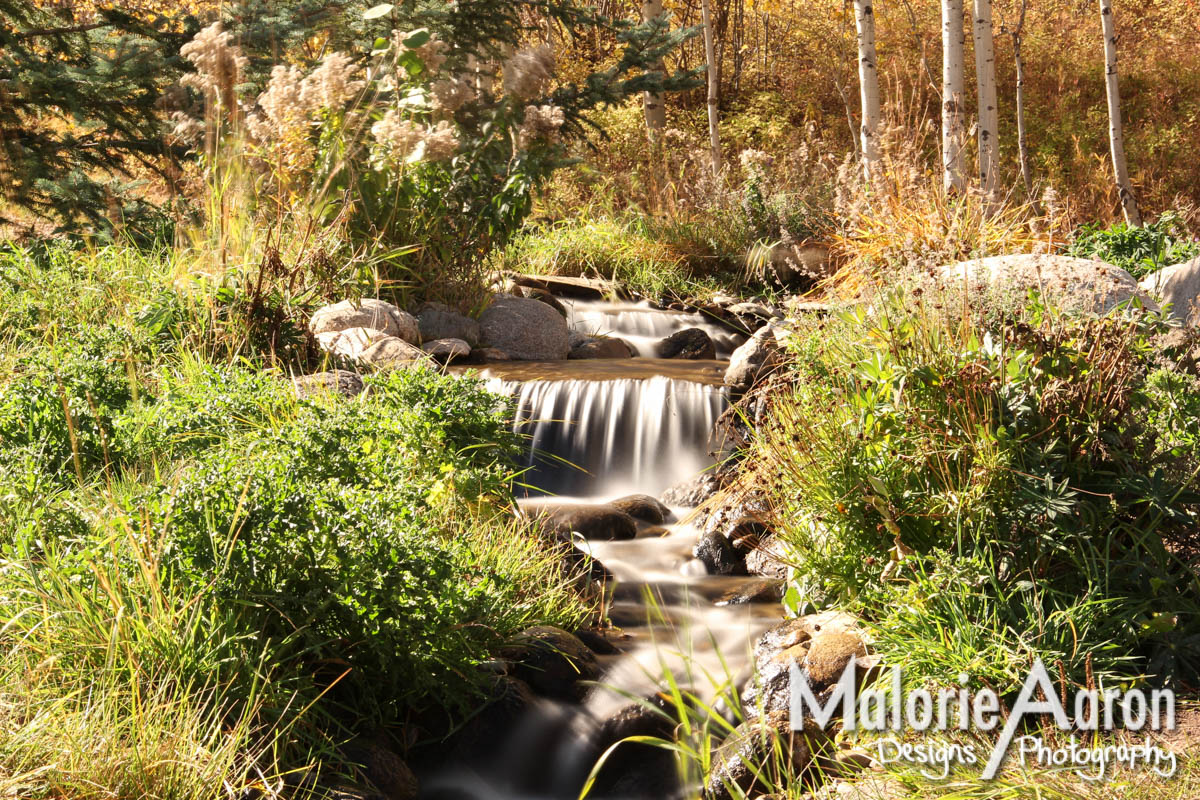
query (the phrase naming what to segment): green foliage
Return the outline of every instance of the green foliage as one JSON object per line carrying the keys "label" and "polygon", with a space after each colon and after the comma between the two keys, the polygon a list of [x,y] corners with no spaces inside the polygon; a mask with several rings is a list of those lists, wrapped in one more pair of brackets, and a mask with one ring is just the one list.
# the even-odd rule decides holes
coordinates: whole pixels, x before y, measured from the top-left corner
{"label": "green foliage", "polygon": [[1068,255],[1085,258],[1095,258],[1126,270],[1137,279],[1158,269],[1188,260],[1200,254],[1200,245],[1188,239],[1178,216],[1168,212],[1152,223],[1139,227],[1131,227],[1122,222],[1107,228],[1098,223],[1081,226],[1066,251]]}
{"label": "green foliage", "polygon": [[82,223],[98,231],[110,233],[131,224],[151,234],[160,223],[151,205],[137,197],[139,186],[127,173],[134,160],[155,172],[163,168],[163,157],[168,155],[157,105],[163,90],[178,73],[178,49],[187,37],[162,16],[145,23],[113,7],[100,11],[95,22],[74,20],[68,10],[60,13],[30,0],[1,0],[0,5],[0,85],[7,87],[5,101],[0,103],[0,147],[5,173],[1,198],[9,204],[60,222],[66,231]]}
{"label": "green foliage", "polygon": [[[1175,555],[1188,542],[1200,504],[1192,483],[1200,463],[1187,430],[1164,440],[1161,433],[1174,388],[1151,376],[1151,338],[1161,324],[1152,319],[1117,316],[1095,319],[1058,316],[1039,305],[994,323],[956,319],[910,295],[898,294],[872,312],[857,310],[814,328],[797,344],[794,380],[774,404],[779,417],[755,445],[748,463],[760,464],[786,538],[799,559],[797,595],[810,601],[842,601],[861,609],[879,624],[890,656],[920,676],[951,681],[959,669],[1008,688],[1034,655],[1063,664],[1077,678],[1090,658],[1098,671],[1178,682],[1191,680],[1200,664],[1200,596],[1194,575]],[[955,631],[956,642],[946,643],[942,631]]]}

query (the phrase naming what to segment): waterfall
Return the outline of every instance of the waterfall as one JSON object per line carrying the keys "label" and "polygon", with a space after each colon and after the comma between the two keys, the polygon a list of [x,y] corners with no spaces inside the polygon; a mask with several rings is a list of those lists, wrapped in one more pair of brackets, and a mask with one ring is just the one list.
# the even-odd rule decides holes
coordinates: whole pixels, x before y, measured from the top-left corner
{"label": "waterfall", "polygon": [[654,309],[646,303],[616,303],[562,299],[568,313],[567,320],[572,330],[588,335],[602,334],[620,337],[635,348],[639,356],[654,357],[657,343],[671,334],[689,328],[701,328],[713,339],[718,358],[725,358],[747,338],[733,332],[723,325],[701,314],[667,310]]}
{"label": "waterfall", "polygon": [[494,378],[488,384],[493,391],[517,398],[514,429],[529,439],[525,465],[529,468],[523,479],[534,491],[573,496],[592,496],[629,492],[643,492],[656,495],[674,483],[708,467],[712,462],[707,446],[714,423],[727,404],[727,393],[722,387],[665,376],[645,378],[539,380],[517,383]]}

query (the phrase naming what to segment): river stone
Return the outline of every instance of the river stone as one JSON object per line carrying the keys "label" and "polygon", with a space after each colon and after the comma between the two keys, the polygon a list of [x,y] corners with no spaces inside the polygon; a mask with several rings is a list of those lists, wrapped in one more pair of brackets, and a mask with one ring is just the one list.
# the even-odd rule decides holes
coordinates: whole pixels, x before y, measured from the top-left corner
{"label": "river stone", "polygon": [[337,393],[348,398],[356,396],[364,390],[364,385],[360,376],[353,372],[338,369],[309,375],[293,377],[292,382],[298,397],[305,398],[317,395]]}
{"label": "river stone", "polygon": [[353,327],[338,331],[324,331],[314,335],[321,349],[334,355],[353,361],[358,361],[366,349],[376,342],[386,338],[395,338],[378,329],[365,327]]}
{"label": "river stone", "polygon": [[586,691],[577,681],[595,681],[601,673],[595,654],[577,638],[564,630],[552,626],[542,625],[530,628],[519,634],[512,643],[502,650],[501,655],[513,662],[513,675],[526,683],[540,695],[560,700],[581,700]]}
{"label": "river stone", "polygon": [[569,315],[566,308],[551,292],[543,289],[533,288],[527,288],[525,292],[526,297],[540,301],[548,305],[565,318]]}
{"label": "river stone", "polygon": [[676,727],[674,705],[669,697],[659,694],[640,702],[624,706],[603,722],[591,744],[590,761],[595,762],[615,744],[597,775],[593,793],[600,797],[621,798],[625,800],[658,800],[680,796],[674,755],[669,751],[651,744],[625,741],[631,737],[642,736],[673,741]]}
{"label": "river stone", "polygon": [[968,291],[978,293],[982,287],[990,287],[1002,295],[1002,299],[1023,305],[1030,290],[1038,290],[1065,309],[1101,313],[1105,313],[1135,297],[1139,298],[1148,310],[1157,311],[1158,305],[1125,270],[1099,261],[1058,255],[1038,254],[1022,254],[993,257],[961,262],[941,268],[940,275],[947,289],[962,288],[965,279]]}
{"label": "river stone", "polygon": [[506,362],[512,360],[508,353],[498,348],[481,348],[472,351],[472,359],[482,363],[489,363]]}
{"label": "river stone", "polygon": [[724,383],[737,391],[747,391],[765,373],[773,369],[780,361],[781,351],[778,345],[774,326],[769,324],[759,328],[751,338],[732,353],[724,378]]}
{"label": "river stone", "polygon": [[480,335],[479,322],[443,304],[427,303],[420,311],[417,316],[422,341],[429,342],[444,339],[457,339],[467,342],[472,348],[479,344]]}
{"label": "river stone", "polygon": [[793,664],[801,665],[808,654],[807,644],[798,644],[781,651],[769,651],[756,648],[754,676],[748,681],[740,693],[747,719],[754,719],[773,712],[790,710],[791,698],[790,670]]}
{"label": "river stone", "polygon": [[609,505],[637,519],[656,525],[660,525],[672,515],[669,508],[651,496],[643,494],[634,494],[611,501]]}
{"label": "river stone", "polygon": [[761,719],[743,722],[732,731],[712,754],[712,770],[706,778],[703,793],[704,800],[732,800],[736,797],[753,797],[771,789],[759,781],[757,774],[770,774],[772,762],[778,752],[785,760],[781,765],[792,776],[813,778],[814,756],[831,748],[830,738],[808,719],[802,731],[791,731],[789,714],[785,711],[774,711]]}
{"label": "river stone", "polygon": [[[818,244],[789,244],[781,242],[771,247],[767,257],[771,269],[782,284],[787,285],[817,280],[829,276],[832,272],[830,257],[830,249],[826,246]],[[761,258],[761,254],[753,254],[752,257]]]}
{"label": "river stone", "polygon": [[565,359],[569,353],[568,330],[565,318],[544,302],[507,295],[497,295],[480,317],[481,344],[489,348],[498,348],[515,360],[554,360]]}
{"label": "river stone", "polygon": [[820,633],[809,642],[807,656],[804,661],[803,666],[805,672],[815,686],[828,687],[836,682],[849,662],[859,656],[866,656],[867,652],[862,638],[851,631],[829,631]]}
{"label": "river stone", "polygon": [[594,505],[567,505],[554,507],[548,510],[547,520],[551,529],[559,534],[577,532],[586,539],[612,540],[617,539],[633,539],[637,533],[637,524],[632,516],[609,504],[598,504]]}
{"label": "river stone", "polygon": [[776,537],[770,537],[759,542],[758,546],[745,554],[745,567],[748,574],[784,580],[788,578],[787,553],[784,544]]}
{"label": "river stone", "polygon": [[471,346],[467,341],[456,338],[444,338],[427,342],[422,346],[422,350],[437,361],[448,362],[468,357],[472,352]]}
{"label": "river stone", "polygon": [[588,338],[587,340],[573,347],[568,354],[570,359],[622,359],[634,357],[634,351],[627,342],[618,338]]}
{"label": "river stone", "polygon": [[778,315],[775,311],[762,303],[752,302],[739,302],[728,307],[728,312],[739,317],[753,317],[765,322]]}
{"label": "river stone", "polygon": [[700,505],[722,489],[725,483],[724,479],[712,471],[706,471],[683,481],[665,490],[660,498],[666,505],[671,506],[694,508]]}
{"label": "river stone", "polygon": [[416,318],[391,304],[377,299],[366,298],[356,302],[347,300],[318,309],[311,318],[308,329],[315,335],[330,332],[343,331],[352,328],[371,328],[413,344],[420,343],[419,325]]}
{"label": "river stone", "polygon": [[752,580],[740,586],[725,592],[714,604],[722,607],[734,605],[777,603],[782,601],[786,586],[784,580],[772,579],[766,580]]}
{"label": "river stone", "polygon": [[342,746],[342,752],[347,761],[358,766],[364,778],[387,800],[414,800],[418,792],[418,782],[412,771],[402,758],[387,748],[366,740],[359,739]]}
{"label": "river stone", "polygon": [[710,336],[703,330],[699,328],[688,328],[672,334],[659,342],[656,346],[656,352],[659,358],[701,360],[711,360],[716,358],[715,346]]}
{"label": "river stone", "polygon": [[1170,317],[1178,322],[1193,325],[1200,323],[1200,256],[1189,261],[1165,267],[1147,275],[1138,284],[1141,289],[1164,303],[1171,303]]}
{"label": "river stone", "polygon": [[722,575],[746,574],[745,556],[737,551],[725,535],[718,531],[711,531],[702,535],[693,550],[694,556],[704,564],[709,574]]}
{"label": "river stone", "polygon": [[452,761],[473,764],[495,755],[497,751],[496,743],[511,735],[517,724],[526,718],[538,700],[530,686],[519,678],[503,675],[496,677],[481,708],[472,715],[451,739]]}
{"label": "river stone", "polygon": [[372,342],[370,346],[363,350],[358,360],[362,364],[377,369],[393,369],[410,367],[420,363],[428,363],[428,357],[422,350],[397,337],[391,336],[384,336]]}

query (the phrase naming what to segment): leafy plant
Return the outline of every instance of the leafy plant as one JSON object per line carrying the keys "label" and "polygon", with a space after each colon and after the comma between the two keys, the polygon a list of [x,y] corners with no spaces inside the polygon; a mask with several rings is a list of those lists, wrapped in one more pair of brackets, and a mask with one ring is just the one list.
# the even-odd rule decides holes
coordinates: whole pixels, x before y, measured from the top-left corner
{"label": "leafy plant", "polygon": [[1186,261],[1200,254],[1200,245],[1187,238],[1180,219],[1175,213],[1163,213],[1155,222],[1138,227],[1132,227],[1122,222],[1106,228],[1098,222],[1084,225],[1077,231],[1066,251],[1068,255],[1085,258],[1095,258],[1126,270],[1137,279],[1163,267]]}

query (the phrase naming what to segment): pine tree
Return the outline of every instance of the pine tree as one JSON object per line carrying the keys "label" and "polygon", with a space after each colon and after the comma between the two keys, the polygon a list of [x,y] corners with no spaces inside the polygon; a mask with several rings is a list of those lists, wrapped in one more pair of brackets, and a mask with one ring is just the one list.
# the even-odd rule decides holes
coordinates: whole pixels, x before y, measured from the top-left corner
{"label": "pine tree", "polygon": [[29,0],[0,0],[0,186],[1,214],[16,211],[57,222],[64,228],[89,228],[100,232],[143,221],[154,210],[129,191],[137,186],[130,173],[166,174],[169,169],[169,147],[163,135],[161,97],[178,71],[178,48],[195,31],[169,27],[167,20],[143,21],[115,9],[104,9],[91,19],[76,19],[42,9]]}

